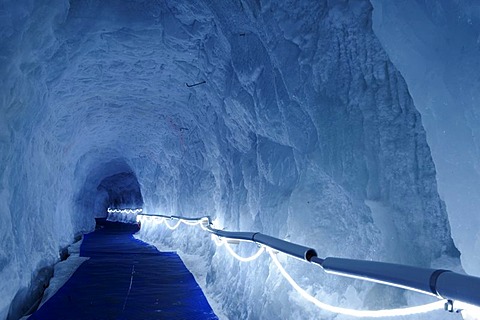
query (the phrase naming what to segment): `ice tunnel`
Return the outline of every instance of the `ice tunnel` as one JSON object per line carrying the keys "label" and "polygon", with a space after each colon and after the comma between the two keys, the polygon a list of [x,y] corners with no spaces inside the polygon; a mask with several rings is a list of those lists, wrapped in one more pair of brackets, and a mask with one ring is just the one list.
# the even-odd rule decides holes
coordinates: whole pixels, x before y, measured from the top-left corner
{"label": "ice tunnel", "polygon": [[81,212],[94,212],[96,217],[106,217],[108,208],[116,208],[120,209],[127,208],[139,208],[143,207],[143,199],[140,186],[134,172],[122,159],[115,159],[93,169],[88,175],[84,185],[80,190],[77,196],[77,203],[81,208],[75,209]]}
{"label": "ice tunnel", "polygon": [[[30,286],[37,271],[59,261],[59,249],[71,244],[77,234],[94,230],[96,218],[105,216],[107,207],[142,207],[145,212],[194,217],[209,215],[218,227],[230,230],[251,230],[316,248],[322,255],[462,270],[461,261],[469,261],[469,272],[480,272],[473,256],[459,252],[450,231],[449,205],[440,198],[437,188],[436,160],[432,156],[423,124],[405,81],[372,29],[372,6],[369,1],[213,1],[81,0],[7,1],[0,3],[0,319],[7,319],[13,297]],[[266,256],[248,265],[234,260],[198,231],[179,230],[173,233],[168,230],[144,230],[136,236],[165,250],[178,250],[221,319],[341,319],[332,313],[324,313],[297,297]],[[316,296],[357,309],[412,305],[425,300],[417,294],[323,274],[296,260],[285,258],[282,262],[295,278]],[[253,248],[241,245],[238,250],[248,254]],[[430,319],[431,315],[421,315],[413,319]],[[479,233],[469,227],[472,239]]]}
{"label": "ice tunnel", "polygon": [[[108,194],[108,201],[113,207],[126,208],[140,208],[143,206],[143,202],[140,189],[134,175],[130,172],[126,173],[120,173],[103,179],[97,190],[106,191]],[[102,212],[106,211],[105,205],[101,206]]]}

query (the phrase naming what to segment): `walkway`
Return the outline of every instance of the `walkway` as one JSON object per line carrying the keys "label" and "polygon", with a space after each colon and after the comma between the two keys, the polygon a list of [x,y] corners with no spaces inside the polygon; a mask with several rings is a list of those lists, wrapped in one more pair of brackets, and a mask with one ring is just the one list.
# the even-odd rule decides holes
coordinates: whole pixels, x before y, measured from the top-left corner
{"label": "walkway", "polygon": [[176,253],[158,251],[154,247],[133,238],[132,234],[138,230],[138,226],[112,222],[99,221],[95,232],[85,235],[81,248],[81,256],[92,257],[83,263],[61,289],[28,319],[157,319],[217,319],[196,281]]}

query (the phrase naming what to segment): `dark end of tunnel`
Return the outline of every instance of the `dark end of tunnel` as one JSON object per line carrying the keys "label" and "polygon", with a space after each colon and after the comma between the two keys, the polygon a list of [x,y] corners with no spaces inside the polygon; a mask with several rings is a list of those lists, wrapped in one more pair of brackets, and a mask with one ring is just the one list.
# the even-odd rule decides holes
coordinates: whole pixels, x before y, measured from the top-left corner
{"label": "dark end of tunnel", "polygon": [[[72,218],[74,225],[83,226],[82,232],[92,231],[94,218],[103,218],[107,217],[107,208],[119,209],[135,207],[139,208],[143,207],[143,197],[139,181],[136,174],[129,165],[127,160],[123,158],[113,158],[107,161],[97,161],[93,164],[80,161],[76,165],[78,172],[82,173],[80,179],[83,183],[79,187],[75,197],[74,208],[76,213]],[[88,172],[84,177],[83,172]]]}
{"label": "dark end of tunnel", "polygon": [[124,172],[116,174],[104,178],[97,187],[97,197],[96,202],[101,201],[100,205],[95,206],[102,211],[100,212],[96,212],[97,217],[106,217],[108,208],[118,209],[143,208],[143,198],[139,184],[136,175],[132,172]]}
{"label": "dark end of tunnel", "polygon": [[132,224],[133,223],[129,223],[110,221],[105,218],[95,218],[96,224],[95,230],[104,229],[108,232],[108,231],[115,232],[126,232],[135,233],[139,231],[140,229],[140,224],[136,223]]}

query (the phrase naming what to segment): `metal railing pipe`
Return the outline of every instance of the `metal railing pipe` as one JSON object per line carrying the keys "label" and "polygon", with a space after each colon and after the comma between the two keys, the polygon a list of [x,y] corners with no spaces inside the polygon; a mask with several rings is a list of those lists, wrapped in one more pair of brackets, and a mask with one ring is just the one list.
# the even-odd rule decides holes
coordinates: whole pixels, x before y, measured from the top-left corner
{"label": "metal railing pipe", "polygon": [[461,301],[473,305],[480,306],[480,278],[457,273],[449,270],[423,268],[389,263],[330,257],[320,259],[314,249],[256,232],[234,232],[216,229],[212,225],[209,217],[195,218],[187,218],[176,216],[153,215],[143,213],[138,216],[150,216],[171,219],[177,219],[191,221],[202,221],[202,227],[209,232],[223,238],[254,242],[303,260],[311,262],[320,266],[328,273],[365,280],[416,291],[445,299]]}
{"label": "metal railing pipe", "polygon": [[475,305],[480,305],[480,278],[474,277],[453,272],[448,270],[423,268],[396,264],[379,262],[326,257],[321,264],[324,270],[328,273],[361,279],[416,291],[446,299],[457,300]]}
{"label": "metal railing pipe", "polygon": [[154,217],[166,218],[170,218],[170,216],[166,216],[162,215],[154,214],[140,213],[142,214],[138,214],[137,216],[141,216]]}
{"label": "metal railing pipe", "polygon": [[206,221],[210,221],[209,217],[206,216],[202,218],[192,218],[177,216],[169,216],[157,215],[160,217],[172,219],[184,220],[189,221],[200,221],[204,219]]}
{"label": "metal railing pipe", "polygon": [[437,276],[435,288],[437,294],[445,298],[453,300],[457,300],[474,305],[480,306],[480,278],[453,272],[444,272]]}
{"label": "metal railing pipe", "polygon": [[286,241],[257,232],[235,232],[220,230],[213,228],[209,225],[207,225],[206,228],[209,232],[221,237],[240,240],[251,241],[256,243],[261,244],[276,250],[295,257],[304,260],[310,261],[311,258],[317,255],[315,250],[307,247]]}
{"label": "metal railing pipe", "polygon": [[215,229],[213,228],[209,225],[207,225],[206,228],[210,233],[217,235],[217,236],[231,239],[249,241],[253,242],[255,240],[253,240],[255,233],[253,232],[233,232]]}
{"label": "metal railing pipe", "polygon": [[318,256],[316,252],[313,248],[310,248],[300,245],[283,240],[260,233],[255,233],[253,239],[256,242],[267,246],[279,251],[290,255],[303,260],[310,261],[312,257]]}
{"label": "metal railing pipe", "polygon": [[390,284],[395,286],[407,288],[411,289],[432,295],[436,294],[430,286],[430,280],[433,274],[436,270],[381,262],[327,257],[321,265],[326,272],[349,277],[358,278],[375,282]]}

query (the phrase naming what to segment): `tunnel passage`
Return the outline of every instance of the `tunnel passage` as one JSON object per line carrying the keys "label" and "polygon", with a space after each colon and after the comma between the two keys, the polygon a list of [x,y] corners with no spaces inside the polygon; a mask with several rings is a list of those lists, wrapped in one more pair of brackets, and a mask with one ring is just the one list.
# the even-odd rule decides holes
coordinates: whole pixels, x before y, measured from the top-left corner
{"label": "tunnel passage", "polygon": [[97,188],[98,193],[103,195],[103,198],[99,198],[99,200],[103,200],[98,209],[102,209],[104,213],[108,207],[121,209],[128,208],[138,208],[143,206],[143,198],[141,192],[140,186],[134,172],[124,172],[107,177],[103,179]]}
{"label": "tunnel passage", "polygon": [[123,158],[112,158],[106,161],[93,159],[87,155],[77,165],[76,170],[80,176],[85,173],[84,179],[80,178],[78,179],[83,182],[79,186],[76,203],[76,209],[79,214],[79,220],[81,215],[95,218],[105,218],[107,215],[107,208],[130,208],[143,206],[143,197],[139,181],[135,172],[129,164],[127,159]]}

